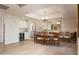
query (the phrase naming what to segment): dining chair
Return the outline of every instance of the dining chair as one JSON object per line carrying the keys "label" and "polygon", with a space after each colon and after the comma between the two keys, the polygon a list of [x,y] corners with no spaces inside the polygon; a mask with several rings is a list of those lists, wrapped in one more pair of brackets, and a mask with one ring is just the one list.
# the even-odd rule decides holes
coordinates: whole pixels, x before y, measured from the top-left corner
{"label": "dining chair", "polygon": [[55,34],[53,38],[53,41],[54,45],[60,45],[60,42],[59,33],[57,34]]}

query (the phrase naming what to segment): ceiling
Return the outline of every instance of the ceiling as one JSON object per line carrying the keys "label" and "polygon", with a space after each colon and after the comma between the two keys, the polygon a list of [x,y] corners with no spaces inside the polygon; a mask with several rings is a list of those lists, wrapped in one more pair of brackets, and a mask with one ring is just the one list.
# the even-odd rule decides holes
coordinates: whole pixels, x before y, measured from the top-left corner
{"label": "ceiling", "polygon": [[[50,19],[58,18],[65,17],[72,17],[76,18],[76,15],[77,11],[76,13],[77,9],[77,5],[73,4],[21,4],[23,5],[17,4],[5,4],[5,6],[10,7],[4,11],[7,11],[5,12],[12,14],[20,16],[26,16],[40,20],[41,20],[43,16],[47,16],[49,20]],[[46,11],[46,13],[43,12]]]}

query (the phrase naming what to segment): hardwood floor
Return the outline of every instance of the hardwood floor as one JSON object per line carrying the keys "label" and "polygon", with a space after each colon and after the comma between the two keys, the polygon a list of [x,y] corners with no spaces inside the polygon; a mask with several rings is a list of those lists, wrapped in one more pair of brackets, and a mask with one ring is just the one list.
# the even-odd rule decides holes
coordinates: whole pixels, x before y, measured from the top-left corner
{"label": "hardwood floor", "polygon": [[0,44],[0,55],[76,55],[77,53],[77,48],[76,44],[72,43],[62,42],[61,41],[60,46],[55,46],[51,45],[53,46],[49,45],[44,45],[35,43],[31,40],[28,40],[18,43],[6,45],[5,46]]}

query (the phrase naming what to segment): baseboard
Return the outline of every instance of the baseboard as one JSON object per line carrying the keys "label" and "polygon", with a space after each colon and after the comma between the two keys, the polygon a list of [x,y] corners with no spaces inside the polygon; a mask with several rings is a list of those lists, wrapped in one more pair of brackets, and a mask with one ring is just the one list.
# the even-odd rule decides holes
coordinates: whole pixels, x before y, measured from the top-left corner
{"label": "baseboard", "polygon": [[5,42],[5,45],[16,43],[20,42],[18,41],[12,41],[8,42]]}

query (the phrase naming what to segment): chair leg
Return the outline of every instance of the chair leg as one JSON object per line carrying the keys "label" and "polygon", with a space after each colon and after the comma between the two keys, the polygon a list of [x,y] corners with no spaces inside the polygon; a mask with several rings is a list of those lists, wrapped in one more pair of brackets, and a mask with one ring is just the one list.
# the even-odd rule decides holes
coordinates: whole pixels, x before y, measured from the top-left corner
{"label": "chair leg", "polygon": [[53,45],[53,40],[51,38],[49,41],[50,46],[51,45]]}
{"label": "chair leg", "polygon": [[55,41],[54,39],[54,45],[55,45],[59,46],[60,42],[59,41]]}

